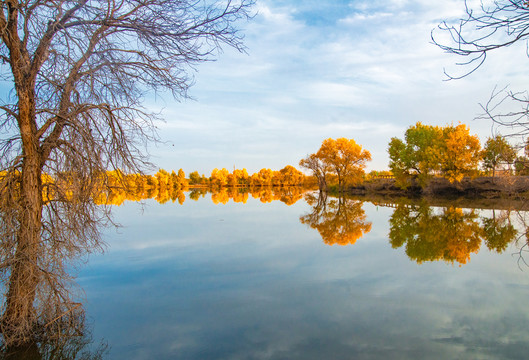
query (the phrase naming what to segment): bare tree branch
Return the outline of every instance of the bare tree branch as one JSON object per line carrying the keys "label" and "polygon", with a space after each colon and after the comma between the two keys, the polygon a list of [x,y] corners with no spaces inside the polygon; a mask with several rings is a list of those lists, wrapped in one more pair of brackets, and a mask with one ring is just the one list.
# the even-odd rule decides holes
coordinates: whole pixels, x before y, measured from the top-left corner
{"label": "bare tree branch", "polygon": [[[205,61],[213,60],[225,45],[244,51],[243,39],[236,26],[238,21],[249,19],[254,0],[28,0],[24,1],[4,0],[0,2],[0,75],[12,83],[12,96],[2,99],[0,113],[0,273],[10,282],[0,328],[7,343],[27,341],[39,324],[52,324],[78,311],[70,292],[71,278],[64,269],[65,261],[102,247],[99,227],[111,224],[110,207],[98,205],[94,202],[95,194],[107,185],[102,174],[109,170],[119,169],[125,172],[141,172],[149,165],[146,153],[146,144],[157,139],[154,121],[160,116],[141,105],[148,91],[168,90],[177,98],[186,97],[195,66]],[[48,302],[57,305],[53,308],[45,306]]]}

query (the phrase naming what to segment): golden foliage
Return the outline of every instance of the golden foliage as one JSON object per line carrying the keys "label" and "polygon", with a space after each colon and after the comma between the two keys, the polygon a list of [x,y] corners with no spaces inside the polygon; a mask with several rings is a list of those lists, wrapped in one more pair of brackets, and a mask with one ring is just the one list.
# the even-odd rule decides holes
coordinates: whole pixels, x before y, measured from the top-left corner
{"label": "golden foliage", "polygon": [[362,181],[365,173],[366,162],[371,160],[371,156],[370,152],[364,149],[352,139],[342,138],[335,139],[329,138],[322,142],[321,146],[317,153],[309,155],[300,161],[299,165],[312,171],[314,176],[317,178],[320,190],[326,189],[328,174],[335,175],[338,182],[338,188],[343,191],[347,184],[355,184]]}
{"label": "golden foliage", "polygon": [[[278,200],[290,205],[302,198],[303,189],[299,186],[305,183],[305,175],[290,165],[278,171],[273,171],[269,169],[263,169],[249,177],[246,169],[234,170],[231,174],[225,169],[214,169],[210,178],[200,177],[195,171],[192,182],[212,186],[207,188],[194,189],[189,198],[196,200],[210,190],[212,194],[212,201],[216,204],[225,204],[230,200],[240,203],[246,203],[249,194],[265,203]],[[139,201],[147,199],[153,199],[162,204],[169,202],[183,204],[186,198],[184,191],[188,190],[190,184],[181,168],[177,173],[160,169],[155,175],[137,174],[125,174],[118,170],[108,171],[92,181],[96,184],[92,198],[95,204],[102,204],[119,206],[126,201]],[[72,198],[74,189],[71,180],[76,176],[65,174],[56,177],[44,173],[42,177],[43,189],[43,199],[45,203],[55,198],[59,188],[61,197]],[[0,180],[5,181],[9,180],[5,173],[0,174]],[[13,181],[19,181],[15,176]]]}

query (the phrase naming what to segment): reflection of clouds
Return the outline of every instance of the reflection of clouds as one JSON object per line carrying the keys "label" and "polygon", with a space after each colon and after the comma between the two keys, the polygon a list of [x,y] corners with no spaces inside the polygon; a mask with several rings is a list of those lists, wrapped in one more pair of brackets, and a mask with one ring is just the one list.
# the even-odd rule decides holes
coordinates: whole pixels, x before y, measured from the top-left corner
{"label": "reflection of clouds", "polygon": [[[149,252],[127,249],[128,242],[142,237],[138,227],[124,227],[121,236],[111,239],[108,254],[94,260],[84,274],[96,274],[95,280],[83,278],[88,300],[88,315],[95,320],[95,339],[104,336],[112,347],[110,357],[117,359],[167,358],[190,359],[222,358],[229,359],[352,359],[369,359],[510,358],[524,358],[529,336],[526,330],[528,315],[524,302],[529,284],[527,274],[519,271],[508,250],[502,255],[479,252],[465,268],[449,266],[443,263],[428,263],[420,266],[408,260],[404,253],[389,247],[386,236],[377,229],[386,226],[390,211],[367,204],[363,208],[375,228],[353,247],[330,247],[323,244],[318,234],[298,222],[299,215],[311,210],[306,204],[298,203],[290,207],[277,202],[263,205],[256,199],[249,199],[246,205],[232,203],[215,207],[208,199],[187,203],[183,207],[150,205],[140,224],[151,241],[159,244],[173,232],[173,242]],[[145,258],[140,264],[120,260],[124,252]],[[118,221],[121,211],[128,211],[126,207],[117,209]],[[161,253],[166,257],[162,259],[153,256]]]}

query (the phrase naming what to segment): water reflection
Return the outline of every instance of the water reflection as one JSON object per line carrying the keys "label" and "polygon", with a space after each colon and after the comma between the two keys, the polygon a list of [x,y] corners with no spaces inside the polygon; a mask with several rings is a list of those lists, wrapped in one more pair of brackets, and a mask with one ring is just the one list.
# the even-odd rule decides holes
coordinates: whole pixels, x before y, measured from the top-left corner
{"label": "water reflection", "polygon": [[[189,199],[196,201],[204,197],[208,194],[211,194],[211,199],[214,204],[227,204],[230,200],[236,203],[246,203],[249,197],[259,199],[262,203],[267,203],[278,200],[288,205],[291,205],[302,199],[306,189],[295,186],[256,186],[254,187],[223,187],[209,188],[205,187],[191,188],[188,194]],[[105,194],[99,201],[106,204],[120,206],[126,201],[140,201],[148,199],[153,199],[159,203],[164,204],[169,202],[176,203],[183,205],[186,199],[187,188],[167,187],[153,187],[146,190],[133,188],[117,188]]]}
{"label": "water reflection", "polygon": [[389,236],[390,243],[393,248],[405,247],[406,253],[410,259],[420,263],[427,261],[436,261],[441,260],[451,263],[466,264],[470,259],[472,253],[477,253],[480,249],[482,242],[492,251],[500,253],[504,251],[511,242],[515,240],[518,233],[510,219],[510,213],[502,210],[498,216],[493,209],[491,217],[481,216],[479,211],[474,209],[464,209],[453,207],[433,208],[423,201],[418,204],[412,205],[401,203],[397,203],[394,211],[389,220],[390,227]]}
{"label": "water reflection", "polygon": [[[400,201],[386,203],[383,205],[395,208],[389,219],[390,230],[388,236],[391,245],[394,249],[404,247],[407,255],[411,260],[421,263],[428,261],[444,261],[450,263],[465,264],[470,260],[471,254],[479,252],[483,242],[489,250],[501,253],[513,242],[518,239],[519,233],[511,221],[512,215],[511,210],[489,210],[490,215],[479,209],[465,209],[452,206],[440,207],[433,207],[423,200],[418,202]],[[363,209],[363,201],[345,197],[331,197],[321,193],[306,193],[305,200],[311,207],[311,211],[300,217],[300,222],[318,231],[326,245],[350,245],[371,231],[372,225]],[[520,218],[524,218],[524,213],[516,211]]]}
{"label": "water reflection", "polygon": [[306,193],[305,198],[306,202],[312,207],[312,211],[309,213],[300,217],[300,222],[307,225],[319,232],[325,244],[330,245],[346,245],[353,244],[361,237],[370,232],[372,223],[366,220],[367,218],[365,212],[362,207],[363,202],[344,197],[332,198],[322,192],[316,193]]}
{"label": "water reflection", "polygon": [[94,360],[104,359],[110,347],[103,341],[94,347],[91,331],[87,327],[83,317],[78,317],[76,323],[68,323],[62,322],[60,330],[57,323],[49,329],[44,327],[45,333],[43,339],[8,347],[5,346],[0,349],[0,359],[5,360]]}
{"label": "water reflection", "polygon": [[[131,343],[142,341],[150,355],[154,354],[153,348],[166,346],[176,353],[176,342],[193,344],[197,349],[189,358],[202,358],[204,347],[214,354],[225,343],[235,355],[241,348],[241,333],[252,335],[251,351],[288,338],[311,344],[333,339],[335,334],[326,338],[323,332],[338,328],[337,333],[363,336],[361,343],[371,345],[376,352],[393,340],[396,349],[401,342],[393,336],[401,331],[404,317],[409,331],[403,338],[415,342],[427,329],[431,332],[420,341],[428,345],[426,354],[438,345],[435,339],[472,338],[472,334],[459,335],[468,324],[449,325],[440,320],[444,313],[427,316],[442,300],[432,306],[427,300],[415,301],[417,283],[428,295],[436,292],[436,299],[453,290],[457,279],[465,273],[456,267],[441,266],[408,273],[413,266],[390,247],[403,249],[413,262],[442,261],[463,265],[484,246],[496,253],[505,252],[509,244],[525,234],[525,228],[512,220],[523,213],[505,210],[481,210],[449,206],[430,207],[426,202],[397,201],[386,204],[393,209],[375,214],[369,202],[347,197],[328,197],[321,193],[311,192],[304,194],[308,209],[301,217],[298,207],[275,206],[259,206],[258,202],[280,201],[288,205],[298,202],[303,196],[303,188],[219,188],[210,192],[204,188],[197,188],[187,193],[180,191],[150,193],[160,203],[174,202],[175,206],[151,206],[152,222],[127,215],[126,219],[131,222],[130,235],[118,239],[99,265],[103,269],[84,279],[100,292],[106,283],[107,293],[99,294],[101,303],[94,307],[104,315],[96,316],[96,322],[107,331],[104,338],[117,337],[112,343],[132,353],[137,350]],[[43,288],[40,303],[50,305],[50,312],[39,322],[48,333],[45,341],[5,350],[0,358],[19,359],[100,359],[104,353],[104,346],[90,352],[91,337],[85,326],[83,308],[70,297],[58,303],[60,288]],[[322,253],[319,235],[326,245],[353,245],[363,236],[370,240],[377,235],[373,228],[384,227],[389,221],[389,232],[383,231],[380,240],[371,242],[360,250],[351,246]],[[491,268],[481,274],[485,280],[470,278],[465,284],[486,284],[468,293],[486,294],[497,269]],[[466,290],[458,290],[459,309],[467,309]],[[503,278],[512,278],[508,264],[498,262]],[[490,297],[491,306],[481,309],[489,315],[498,307]],[[231,201],[249,206],[212,206]],[[330,346],[319,354],[321,359],[335,350]],[[121,320],[103,316],[121,311]],[[337,336],[337,347],[350,341]],[[471,317],[462,310],[452,318]],[[307,242],[307,233],[312,233],[316,241]],[[314,333],[303,335],[303,329],[316,329]],[[380,337],[390,325],[390,336]],[[307,358],[312,348],[297,358]],[[474,319],[473,328],[484,328]],[[444,268],[437,273],[431,272],[432,268]],[[256,217],[263,220],[264,225],[254,221]],[[167,355],[156,358],[178,358]],[[428,281],[415,281],[419,276]]]}
{"label": "water reflection", "polygon": [[211,199],[214,204],[227,204],[230,200],[236,203],[246,203],[250,196],[255,199],[259,199],[263,203],[269,203],[273,201],[281,201],[287,205],[291,205],[303,198],[303,194],[306,190],[300,187],[291,186],[289,187],[270,187],[265,186],[261,187],[253,187],[249,188],[243,187],[225,187],[209,189],[202,188],[192,189],[189,195],[190,199],[197,201],[208,193],[211,193]]}

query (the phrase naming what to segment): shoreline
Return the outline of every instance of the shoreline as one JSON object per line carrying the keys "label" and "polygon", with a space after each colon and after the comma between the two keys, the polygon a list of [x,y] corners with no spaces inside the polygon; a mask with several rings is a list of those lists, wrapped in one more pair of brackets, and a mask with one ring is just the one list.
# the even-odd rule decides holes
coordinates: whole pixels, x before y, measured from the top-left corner
{"label": "shoreline", "polygon": [[395,179],[378,179],[366,182],[355,186],[350,186],[345,193],[353,195],[380,195],[414,197],[433,197],[456,198],[481,199],[510,199],[529,200],[529,176],[499,176],[494,177],[477,177],[475,178],[465,177],[462,181],[451,183],[446,179],[440,177],[432,178],[424,188],[415,184],[405,189],[395,186]]}

